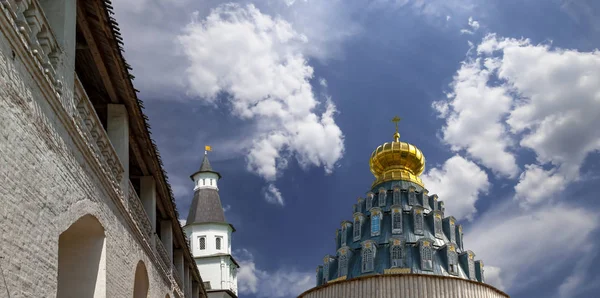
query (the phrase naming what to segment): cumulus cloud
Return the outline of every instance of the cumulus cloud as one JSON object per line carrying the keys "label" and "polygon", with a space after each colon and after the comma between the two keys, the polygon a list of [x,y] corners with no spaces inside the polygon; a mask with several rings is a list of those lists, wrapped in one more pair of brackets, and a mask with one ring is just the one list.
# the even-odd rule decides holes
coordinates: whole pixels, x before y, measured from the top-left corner
{"label": "cumulus cloud", "polygon": [[474,163],[458,155],[456,155],[445,161],[441,168],[433,168],[423,175],[422,178],[430,193],[440,193],[440,198],[448,203],[445,205],[448,213],[454,216],[459,220],[464,218],[471,220],[476,211],[475,204],[480,194],[486,194],[490,185],[487,174],[478,166]]}
{"label": "cumulus cloud", "polygon": [[[514,188],[523,206],[539,203],[543,196],[525,190],[541,185],[547,186],[538,193],[545,194],[563,190],[562,186],[579,178],[579,170],[585,158],[591,153],[600,150],[600,93],[600,52],[583,52],[554,48],[549,45],[534,45],[527,39],[498,38],[495,34],[488,34],[477,47],[473,57],[469,57],[461,66],[454,78],[447,100],[437,101],[433,106],[447,123],[442,129],[444,141],[455,151],[464,150],[476,161],[500,174],[514,178],[519,171],[513,152],[515,144],[534,151],[537,164],[528,166],[520,176],[520,183]],[[541,165],[549,165],[544,171]]]}
{"label": "cumulus cloud", "polygon": [[[576,260],[578,255],[586,253],[593,238],[591,233],[598,230],[600,223],[595,211],[563,204],[547,205],[528,211],[517,208],[510,200],[502,205],[497,206],[497,210],[486,213],[479,219],[476,225],[470,225],[465,231],[465,247],[474,251],[485,263],[487,282],[500,288],[517,290],[521,287],[542,277],[562,270]],[[538,270],[541,266],[545,270]],[[550,264],[547,260],[553,260]]]}
{"label": "cumulus cloud", "polygon": [[512,105],[512,99],[503,86],[493,86],[487,85],[496,66],[478,59],[464,61],[451,84],[452,91],[447,95],[447,100],[438,101],[433,103],[433,108],[438,111],[440,116],[446,120],[446,124],[442,130],[443,140],[450,145],[452,150],[458,152],[465,149],[469,156],[494,171],[505,176],[515,177],[519,170],[514,156],[509,150],[511,140],[507,133],[507,129],[501,121],[504,116],[509,112]]}
{"label": "cumulus cloud", "polygon": [[515,187],[515,199],[518,200],[521,206],[526,208],[551,200],[557,196],[554,195],[564,190],[567,184],[565,178],[554,170],[545,170],[537,165],[527,165],[525,170],[521,175],[518,183]]}
{"label": "cumulus cloud", "polygon": [[278,176],[280,170],[285,168],[292,157],[304,168],[311,166],[323,167],[330,174],[344,152],[344,135],[333,119],[337,109],[329,98],[322,102],[315,96],[310,81],[313,77],[313,68],[308,64],[304,45],[308,38],[294,30],[291,24],[280,18],[264,14],[252,5],[242,6],[235,4],[217,6],[205,20],[193,19],[179,39],[189,63],[186,84],[190,94],[208,103],[214,104],[222,100],[231,105],[233,115],[243,119],[257,122],[257,131],[252,137],[254,141],[248,150],[247,159],[248,170],[256,173],[268,181],[274,181]]}
{"label": "cumulus cloud", "polygon": [[315,285],[315,275],[311,272],[305,272],[299,271],[293,268],[280,268],[274,271],[261,270],[256,264],[252,253],[245,249],[235,250],[234,254],[239,261],[240,267],[238,274],[238,287],[241,294],[247,295],[252,294],[258,297],[294,297],[309,289]]}

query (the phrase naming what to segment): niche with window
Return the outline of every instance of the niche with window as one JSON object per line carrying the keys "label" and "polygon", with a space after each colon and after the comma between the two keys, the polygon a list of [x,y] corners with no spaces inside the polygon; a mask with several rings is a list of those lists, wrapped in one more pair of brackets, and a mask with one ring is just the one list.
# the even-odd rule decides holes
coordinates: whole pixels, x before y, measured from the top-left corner
{"label": "niche with window", "polygon": [[373,206],[373,201],[374,195],[373,193],[369,193],[367,196],[366,201],[366,211],[369,211]]}
{"label": "niche with window", "polygon": [[423,235],[424,233],[424,223],[423,212],[422,208],[414,208],[412,214],[413,212],[413,218],[414,234],[419,235]]}
{"label": "niche with window", "polygon": [[353,241],[359,241],[361,238],[362,218],[362,214],[357,214],[359,215],[355,215],[354,219],[353,228]]}
{"label": "niche with window", "polygon": [[378,205],[379,207],[383,207],[386,206],[387,192],[384,188],[380,188],[379,190],[378,197]]}
{"label": "niche with window", "polygon": [[382,214],[381,209],[377,208],[373,208],[371,211],[371,236],[379,236],[381,232],[381,230]]}
{"label": "niche with window", "polygon": [[417,204],[417,200],[415,190],[415,188],[411,186],[408,191],[408,204],[412,206],[416,206]]}
{"label": "niche with window", "polygon": [[424,240],[420,241],[420,256],[421,270],[426,271],[432,271],[433,269],[433,252],[432,241],[428,240]]}
{"label": "niche with window", "polygon": [[342,277],[347,275],[348,273],[348,264],[350,251],[346,248],[342,248],[339,250],[338,257],[338,277]]}
{"label": "niche with window", "polygon": [[363,242],[362,253],[362,263],[361,265],[362,273],[370,272],[374,271],[374,266],[376,250],[375,245],[373,241],[368,241],[364,243]]}
{"label": "niche with window", "polygon": [[445,248],[446,252],[447,262],[447,270],[449,274],[454,275],[458,275],[458,255],[456,251],[456,247],[452,244],[450,243]]}
{"label": "niche with window", "polygon": [[436,211],[433,216],[433,223],[434,233],[436,238],[441,239],[443,238],[442,221],[442,215],[438,212]]}
{"label": "niche with window", "polygon": [[405,266],[404,265],[404,244],[401,240],[397,239],[390,239],[391,246],[390,249],[390,262],[391,268],[396,268]]}
{"label": "niche with window", "polygon": [[396,186],[393,190],[393,204],[396,205],[401,205],[401,193],[400,188]]}
{"label": "niche with window", "polygon": [[392,213],[391,211],[392,221],[392,234],[402,234],[403,225],[402,218],[402,209],[398,206],[394,207],[392,207]]}

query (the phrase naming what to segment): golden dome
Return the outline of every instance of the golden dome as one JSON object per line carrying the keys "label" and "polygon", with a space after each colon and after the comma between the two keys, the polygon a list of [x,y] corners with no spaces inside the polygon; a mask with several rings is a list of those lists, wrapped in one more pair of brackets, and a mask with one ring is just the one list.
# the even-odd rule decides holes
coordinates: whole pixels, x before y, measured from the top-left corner
{"label": "golden dome", "polygon": [[377,147],[373,152],[370,158],[370,169],[376,179],[372,186],[385,182],[395,180],[402,180],[415,183],[423,187],[423,183],[419,176],[425,170],[425,158],[421,151],[414,145],[404,142],[399,141],[400,135],[398,131],[397,123],[400,119],[396,117],[391,121],[396,122],[396,131],[393,142],[387,142]]}

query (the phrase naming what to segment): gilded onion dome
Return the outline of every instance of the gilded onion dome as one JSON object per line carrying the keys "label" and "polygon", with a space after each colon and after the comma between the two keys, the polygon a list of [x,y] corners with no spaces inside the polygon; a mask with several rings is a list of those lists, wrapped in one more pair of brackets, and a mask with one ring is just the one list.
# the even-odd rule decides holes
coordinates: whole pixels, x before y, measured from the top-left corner
{"label": "gilded onion dome", "polygon": [[393,142],[387,142],[377,147],[371,155],[369,164],[372,173],[376,179],[372,186],[385,182],[395,180],[402,180],[412,182],[423,187],[423,183],[419,175],[425,170],[425,158],[421,151],[415,146],[409,143],[399,141],[400,135],[398,131],[398,123],[401,118],[395,117],[392,121],[396,123],[396,129]]}

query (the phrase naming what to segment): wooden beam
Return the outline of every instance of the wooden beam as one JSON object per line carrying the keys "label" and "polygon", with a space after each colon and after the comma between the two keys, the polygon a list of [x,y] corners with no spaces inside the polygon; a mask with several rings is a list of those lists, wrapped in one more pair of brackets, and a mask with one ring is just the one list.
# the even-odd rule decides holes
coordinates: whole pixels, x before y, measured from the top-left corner
{"label": "wooden beam", "polygon": [[102,81],[110,98],[110,102],[114,103],[118,103],[118,97],[114,87],[114,84],[111,82],[109,74],[97,44],[92,33],[83,8],[84,2],[82,1],[78,1],[77,6],[77,23],[86,40],[87,44],[98,69]]}

